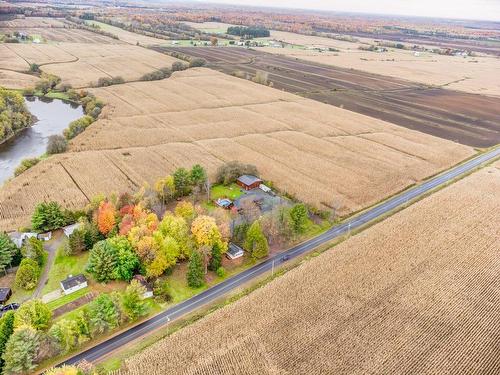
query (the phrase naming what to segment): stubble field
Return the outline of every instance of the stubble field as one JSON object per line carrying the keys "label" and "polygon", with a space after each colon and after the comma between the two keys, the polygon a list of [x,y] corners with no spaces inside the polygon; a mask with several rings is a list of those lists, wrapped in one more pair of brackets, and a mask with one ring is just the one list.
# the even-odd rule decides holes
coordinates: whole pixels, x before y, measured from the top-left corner
{"label": "stubble field", "polygon": [[500,243],[500,168],[488,167],[436,193],[307,262],[240,300],[171,335],[124,362],[122,370],[118,374],[256,374],[473,374],[491,375],[500,373],[499,339],[500,303],[500,259],[499,255]]}
{"label": "stubble field", "polygon": [[[34,206],[41,199],[56,199],[70,207],[77,207],[97,193],[135,191],[145,182],[151,183],[180,166],[189,167],[196,163],[203,164],[213,177],[217,167],[227,161],[236,160],[257,165],[263,178],[274,182],[276,186],[301,200],[323,209],[340,206],[340,214],[346,214],[358,210],[475,154],[472,148],[399,127],[388,123],[203,68],[176,73],[168,80],[132,83],[91,90],[108,104],[101,118],[71,142],[69,152],[42,162],[4,186],[0,193],[0,228],[9,229],[27,222]],[[62,176],[54,180],[53,174]]]}

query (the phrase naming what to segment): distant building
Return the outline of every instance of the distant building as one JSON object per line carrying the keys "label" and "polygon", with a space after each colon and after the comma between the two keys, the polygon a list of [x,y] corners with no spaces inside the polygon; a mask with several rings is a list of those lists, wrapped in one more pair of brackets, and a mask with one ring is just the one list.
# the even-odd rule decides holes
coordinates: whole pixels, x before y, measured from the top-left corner
{"label": "distant building", "polygon": [[86,277],[82,274],[80,274],[75,276],[69,275],[69,277],[64,280],[60,282],[61,288],[64,294],[68,295],[75,292],[88,286],[88,283]]}
{"label": "distant building", "polygon": [[241,257],[244,255],[244,251],[242,248],[237,245],[233,243],[229,243],[228,249],[226,253],[226,256],[230,259],[236,259]]}
{"label": "distant building", "polygon": [[12,232],[8,233],[9,238],[11,239],[18,248],[22,247],[25,240],[33,237],[37,238],[37,233],[29,232],[19,232],[15,231],[17,232]]}
{"label": "distant building", "polygon": [[260,187],[258,186],[264,182],[259,178],[255,176],[249,175],[242,175],[236,180],[237,184],[246,190],[250,190]]}
{"label": "distant building", "polygon": [[37,235],[37,238],[40,240],[44,241],[48,241],[50,240],[52,236],[52,232],[45,232],[47,233],[42,233]]}
{"label": "distant building", "polygon": [[143,275],[135,275],[133,278],[133,280],[135,280],[139,282],[145,289],[145,291],[142,296],[143,299],[149,298],[153,297],[153,289],[151,285],[146,280]]}
{"label": "distant building", "polygon": [[62,228],[65,235],[68,237],[77,229],[83,224],[79,223],[76,223],[74,224],[73,224],[66,226]]}
{"label": "distant building", "polygon": [[0,290],[0,304],[5,304],[11,296],[12,294],[12,292],[10,288],[6,287],[1,287]]}

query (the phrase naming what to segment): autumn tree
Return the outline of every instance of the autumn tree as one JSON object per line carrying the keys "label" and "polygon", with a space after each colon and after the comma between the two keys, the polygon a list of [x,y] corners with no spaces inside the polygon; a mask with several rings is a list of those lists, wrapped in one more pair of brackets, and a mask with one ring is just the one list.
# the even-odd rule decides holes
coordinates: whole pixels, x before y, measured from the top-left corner
{"label": "autumn tree", "polygon": [[36,367],[35,359],[40,345],[41,335],[37,330],[29,326],[23,326],[16,330],[11,336],[6,345],[4,354],[3,355],[4,365],[3,374],[20,374],[32,372]]}
{"label": "autumn tree", "polygon": [[73,319],[61,319],[53,324],[50,329],[48,333],[49,336],[56,344],[60,353],[65,354],[74,349],[78,346],[79,342],[80,333],[79,328],[77,322]]}
{"label": "autumn tree", "polygon": [[179,259],[186,259],[190,256],[192,248],[192,241],[190,240],[188,224],[184,218],[179,216],[175,216],[168,212],[167,212],[160,223],[158,228],[162,235],[166,237],[168,236],[173,238],[177,243],[179,247]]}
{"label": "autumn tree", "polygon": [[108,241],[104,240],[96,243],[90,252],[90,254],[87,266],[87,271],[92,274],[97,281],[102,282],[106,282],[115,278],[116,274],[117,258],[117,251]]}
{"label": "autumn tree", "polygon": [[49,326],[50,320],[52,316],[52,312],[47,306],[47,305],[40,300],[32,300],[22,304],[20,308],[17,310],[15,315],[14,326],[16,329],[23,326],[29,326],[37,330],[46,330]]}
{"label": "autumn tree", "polygon": [[121,298],[121,302],[125,313],[129,320],[133,321],[147,313],[147,305],[142,297],[146,290],[137,280],[133,280],[122,295]]}
{"label": "autumn tree", "polygon": [[202,215],[196,218],[193,222],[191,226],[191,231],[193,235],[197,247],[206,246],[212,248],[213,245],[217,243],[225,250],[226,244],[222,241],[222,236],[214,218],[210,216]]}
{"label": "autumn tree", "polygon": [[116,211],[114,207],[110,202],[106,201],[102,201],[99,206],[97,213],[97,221],[99,232],[106,236],[109,235],[111,231],[115,228],[116,220]]}
{"label": "autumn tree", "polygon": [[204,283],[204,270],[202,258],[201,254],[197,251],[193,251],[188,266],[187,279],[188,285],[192,288],[197,288],[201,287]]}
{"label": "autumn tree", "polygon": [[245,247],[251,254],[253,258],[258,259],[262,258],[268,255],[269,248],[267,240],[262,231],[259,221],[255,221],[248,230],[246,237],[245,243]]}
{"label": "autumn tree", "polygon": [[161,201],[164,206],[175,198],[176,194],[176,186],[174,181],[174,177],[169,175],[163,178],[158,179],[154,185],[154,189],[157,195],[159,200]]}
{"label": "autumn tree", "polygon": [[148,277],[157,277],[162,275],[168,268],[173,267],[176,263],[180,253],[179,246],[175,240],[175,239],[169,236],[164,236],[160,231],[153,233],[153,240],[155,244],[155,257],[150,263],[146,264],[146,272]]}
{"label": "autumn tree", "polygon": [[194,218],[195,214],[195,210],[193,204],[188,201],[181,201],[176,205],[175,210],[175,215],[184,218],[187,222],[191,222]]}

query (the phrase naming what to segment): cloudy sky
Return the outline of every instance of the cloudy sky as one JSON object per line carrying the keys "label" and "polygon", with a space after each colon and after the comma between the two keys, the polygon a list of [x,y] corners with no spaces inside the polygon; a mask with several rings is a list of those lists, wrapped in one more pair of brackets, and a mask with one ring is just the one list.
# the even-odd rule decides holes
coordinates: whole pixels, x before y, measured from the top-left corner
{"label": "cloudy sky", "polygon": [[211,2],[231,4],[238,4],[260,6],[274,6],[278,7],[343,11],[374,13],[425,16],[452,18],[479,19],[500,21],[500,0],[250,0],[212,0]]}

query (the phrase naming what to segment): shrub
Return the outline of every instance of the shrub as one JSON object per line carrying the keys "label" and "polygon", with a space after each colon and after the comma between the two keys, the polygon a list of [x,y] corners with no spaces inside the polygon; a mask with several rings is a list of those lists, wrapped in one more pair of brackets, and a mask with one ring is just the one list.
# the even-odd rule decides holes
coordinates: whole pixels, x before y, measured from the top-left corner
{"label": "shrub", "polygon": [[258,172],[257,168],[253,165],[249,164],[244,164],[237,161],[231,161],[225,164],[224,164],[218,168],[216,176],[217,183],[221,183],[225,185],[228,185],[236,181],[238,177],[245,174],[258,176]]}
{"label": "shrub", "polygon": [[217,269],[216,273],[218,277],[223,278],[226,276],[226,272],[225,268],[221,266]]}
{"label": "shrub", "polygon": [[35,89],[33,88],[27,88],[23,89],[23,95],[26,96],[33,96],[35,92]]}
{"label": "shrub", "polygon": [[40,277],[40,268],[37,262],[28,258],[22,260],[20,265],[16,273],[15,282],[17,286],[26,290],[31,290],[37,286],[39,275]]}
{"label": "shrub", "polygon": [[113,85],[120,84],[124,83],[125,81],[121,76],[117,76],[115,77],[103,77],[99,78],[96,84],[96,87],[105,87]]}
{"label": "shrub", "polygon": [[195,58],[191,60],[189,64],[189,67],[193,68],[196,67],[201,67],[205,65],[206,65],[206,60],[202,58]]}
{"label": "shrub", "polygon": [[51,135],[48,140],[48,142],[46,152],[48,155],[62,153],[66,151],[68,144],[67,140],[62,136],[60,135]]}
{"label": "shrub", "polygon": [[167,68],[161,68],[161,69],[148,73],[144,74],[140,79],[140,80],[145,81],[151,81],[164,79],[169,77],[172,73],[171,69]]}
{"label": "shrub", "polygon": [[176,61],[172,63],[172,67],[171,68],[172,72],[186,70],[187,68],[186,64],[183,63],[179,61]]}
{"label": "shrub", "polygon": [[88,126],[94,122],[94,118],[92,116],[86,115],[78,119],[73,121],[69,124],[68,128],[63,131],[64,137],[68,140],[72,139],[73,138],[84,131]]}
{"label": "shrub", "polygon": [[15,170],[14,174],[15,176],[19,176],[20,175],[33,166],[37,164],[40,160],[39,158],[31,158],[27,159],[23,159],[20,164]]}
{"label": "shrub", "polygon": [[153,294],[158,302],[167,302],[171,301],[172,298],[171,293],[170,286],[167,280],[161,279],[157,279],[154,283],[153,290]]}

